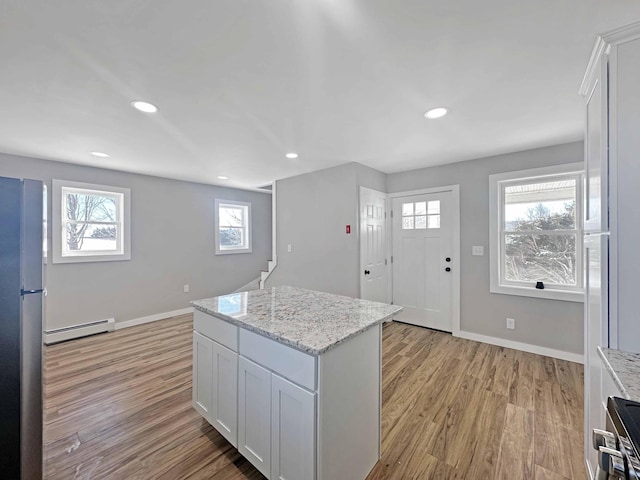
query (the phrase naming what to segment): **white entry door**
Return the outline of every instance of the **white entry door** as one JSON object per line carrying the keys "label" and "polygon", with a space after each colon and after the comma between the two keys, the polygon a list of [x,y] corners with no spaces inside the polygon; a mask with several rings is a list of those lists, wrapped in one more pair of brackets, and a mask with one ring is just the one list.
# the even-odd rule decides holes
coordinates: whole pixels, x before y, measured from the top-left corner
{"label": "white entry door", "polygon": [[394,198],[392,203],[393,261],[393,304],[404,306],[404,311],[396,318],[401,321],[448,332],[452,332],[452,297],[453,273],[459,264],[459,259],[453,257],[453,199],[451,191],[439,192]]}
{"label": "white entry door", "polygon": [[387,274],[386,245],[386,222],[385,215],[387,194],[360,186],[360,297],[367,300],[382,302],[388,302],[387,295]]}

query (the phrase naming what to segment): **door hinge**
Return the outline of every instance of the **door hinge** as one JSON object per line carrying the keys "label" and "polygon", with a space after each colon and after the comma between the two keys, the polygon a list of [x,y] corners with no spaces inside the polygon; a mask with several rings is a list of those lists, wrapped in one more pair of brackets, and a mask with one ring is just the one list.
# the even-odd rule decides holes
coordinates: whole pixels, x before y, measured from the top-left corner
{"label": "door hinge", "polygon": [[393,256],[390,257],[391,263],[393,263]]}
{"label": "door hinge", "polygon": [[384,263],[386,267],[387,264],[387,259],[385,257]]}
{"label": "door hinge", "polygon": [[385,210],[384,215],[385,220],[387,217],[387,213]]}
{"label": "door hinge", "polygon": [[390,217],[393,218],[393,210],[391,210],[390,213]]}

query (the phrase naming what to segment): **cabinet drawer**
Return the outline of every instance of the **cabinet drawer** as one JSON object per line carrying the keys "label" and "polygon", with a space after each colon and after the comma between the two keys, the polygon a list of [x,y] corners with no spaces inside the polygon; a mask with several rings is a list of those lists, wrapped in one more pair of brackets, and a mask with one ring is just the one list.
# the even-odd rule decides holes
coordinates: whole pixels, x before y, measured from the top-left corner
{"label": "cabinet drawer", "polygon": [[239,350],[240,354],[264,366],[295,383],[312,391],[316,391],[316,357],[307,354],[257,334],[244,329],[240,329],[240,339]]}
{"label": "cabinet drawer", "polygon": [[202,312],[196,309],[194,312],[194,330],[207,337],[214,340],[235,352],[238,352],[238,328],[237,326],[208,314]]}

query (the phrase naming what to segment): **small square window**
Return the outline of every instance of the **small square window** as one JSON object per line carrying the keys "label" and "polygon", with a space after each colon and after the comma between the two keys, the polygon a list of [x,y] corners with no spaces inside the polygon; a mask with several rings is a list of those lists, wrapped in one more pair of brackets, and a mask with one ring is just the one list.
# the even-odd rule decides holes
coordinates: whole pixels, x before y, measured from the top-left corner
{"label": "small square window", "polygon": [[222,200],[216,199],[215,203],[216,207],[216,254],[247,253],[251,253],[251,203]]}
{"label": "small square window", "polygon": [[404,203],[402,206],[402,216],[410,216],[414,215],[414,204],[412,203]]}
{"label": "small square window", "polygon": [[414,229],[414,218],[413,216],[409,216],[407,217],[403,217],[402,220],[402,228],[405,229]]}
{"label": "small square window", "polygon": [[427,203],[425,202],[416,202],[415,205],[415,215],[425,215],[427,212]]}

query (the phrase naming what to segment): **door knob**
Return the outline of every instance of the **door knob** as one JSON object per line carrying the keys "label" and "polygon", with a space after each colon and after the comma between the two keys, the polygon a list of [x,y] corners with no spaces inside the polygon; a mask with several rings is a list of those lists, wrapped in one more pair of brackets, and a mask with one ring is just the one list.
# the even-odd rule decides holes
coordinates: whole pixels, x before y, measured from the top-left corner
{"label": "door knob", "polygon": [[370,271],[368,270],[364,270],[364,274],[367,275],[371,274],[370,273]]}
{"label": "door knob", "polygon": [[451,270],[451,268],[450,267],[446,267],[445,270],[446,272],[450,272]]}
{"label": "door knob", "polygon": [[447,262],[451,262],[451,258],[450,257],[446,257],[445,261]]}

